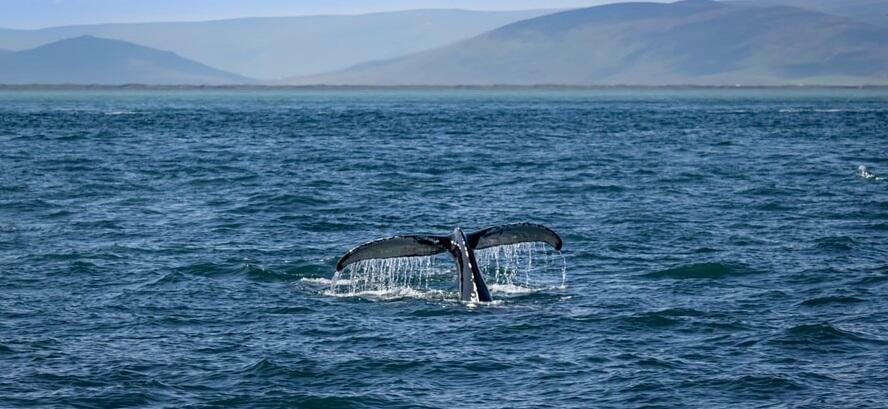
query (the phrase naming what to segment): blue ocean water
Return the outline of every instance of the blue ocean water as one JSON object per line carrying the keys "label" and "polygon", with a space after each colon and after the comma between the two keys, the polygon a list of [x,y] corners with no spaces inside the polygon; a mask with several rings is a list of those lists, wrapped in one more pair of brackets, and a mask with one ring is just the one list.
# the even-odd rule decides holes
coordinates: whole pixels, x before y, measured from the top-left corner
{"label": "blue ocean water", "polygon": [[[365,408],[764,407],[888,407],[888,159],[888,90],[769,90],[356,90],[2,91],[0,99],[0,407],[246,407]],[[565,285],[495,292],[493,305],[462,305],[453,293],[394,293],[389,296],[340,296],[329,291],[336,259],[353,246],[377,237],[410,232],[448,233],[457,224],[468,230],[520,220],[543,223],[564,238]]]}

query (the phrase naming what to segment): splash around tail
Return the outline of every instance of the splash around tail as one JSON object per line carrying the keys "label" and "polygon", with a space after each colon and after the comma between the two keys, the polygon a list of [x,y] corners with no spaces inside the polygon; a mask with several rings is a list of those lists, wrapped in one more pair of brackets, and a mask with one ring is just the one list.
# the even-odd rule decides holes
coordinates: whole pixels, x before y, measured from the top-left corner
{"label": "splash around tail", "polygon": [[[334,283],[345,268],[354,264],[375,260],[383,260],[422,257],[428,259],[432,256],[447,252],[452,256],[456,267],[460,300],[464,302],[492,302],[490,291],[482,274],[475,254],[476,250],[488,249],[525,243],[543,243],[560,252],[562,245],[562,240],[555,232],[545,226],[528,223],[519,223],[492,227],[467,234],[457,226],[449,236],[423,235],[412,235],[396,236],[372,241],[359,246],[347,252],[337,263]],[[410,280],[406,274],[402,276],[395,267],[382,274],[382,280],[397,283],[401,280]],[[428,268],[419,270],[420,281],[424,275],[428,281]],[[396,261],[390,264],[401,263]]]}

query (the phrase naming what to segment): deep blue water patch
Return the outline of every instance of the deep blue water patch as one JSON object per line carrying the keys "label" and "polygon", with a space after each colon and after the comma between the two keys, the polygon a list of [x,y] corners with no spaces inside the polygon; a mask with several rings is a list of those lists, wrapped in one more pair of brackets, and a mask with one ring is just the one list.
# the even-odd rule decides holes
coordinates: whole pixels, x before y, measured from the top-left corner
{"label": "deep blue water patch", "polygon": [[[539,90],[50,91],[0,93],[0,407],[282,407],[403,408],[500,407],[888,407],[888,178],[888,139],[888,91],[878,90]],[[543,222],[565,238],[566,286],[504,296],[494,305],[461,305],[453,294],[380,300],[326,295],[336,260],[347,249],[366,240],[397,233],[450,231],[518,221]],[[860,164],[877,177],[857,175]]]}

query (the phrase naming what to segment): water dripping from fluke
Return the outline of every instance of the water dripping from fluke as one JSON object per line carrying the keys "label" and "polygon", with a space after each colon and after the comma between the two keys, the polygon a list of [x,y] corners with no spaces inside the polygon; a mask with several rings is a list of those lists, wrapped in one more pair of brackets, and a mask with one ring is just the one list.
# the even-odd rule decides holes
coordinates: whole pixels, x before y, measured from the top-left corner
{"label": "water dripping from fluke", "polygon": [[[315,279],[312,283],[328,286],[324,295],[339,297],[356,297],[379,300],[390,300],[407,298],[460,301],[455,286],[458,276],[449,257],[440,256],[361,260],[336,273],[331,279]],[[524,243],[477,251],[476,255],[479,269],[483,274],[490,292],[498,298],[518,297],[543,291],[566,289],[566,261],[561,252],[549,250],[546,246],[533,243]]]}
{"label": "water dripping from fluke", "polygon": [[566,262],[561,252],[561,238],[544,226],[522,223],[489,228],[467,235],[457,227],[450,236],[417,235],[413,236],[396,236],[367,243],[348,252],[339,262],[325,294],[338,297],[360,297],[385,300],[407,298],[455,300],[471,304],[493,302],[493,296],[511,298],[553,289],[563,290],[566,286]]}

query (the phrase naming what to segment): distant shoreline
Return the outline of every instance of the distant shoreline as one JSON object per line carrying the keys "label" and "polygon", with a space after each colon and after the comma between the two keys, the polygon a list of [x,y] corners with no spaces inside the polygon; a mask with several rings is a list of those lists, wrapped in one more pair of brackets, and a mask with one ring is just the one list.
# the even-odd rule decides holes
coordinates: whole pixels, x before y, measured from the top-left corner
{"label": "distant shoreline", "polygon": [[771,89],[775,90],[836,89],[848,90],[859,89],[877,90],[888,89],[888,85],[738,85],[734,86],[702,85],[557,85],[551,84],[529,85],[455,85],[451,86],[431,85],[390,85],[386,86],[370,85],[146,85],[142,84],[108,85],[44,84],[32,84],[22,85],[0,84],[0,91],[80,91],[97,90],[110,91],[143,90],[150,91],[205,90],[233,91],[240,90],[248,91],[299,90],[335,91],[340,90],[618,90],[622,89],[627,90],[637,89],[642,90],[740,90]]}

